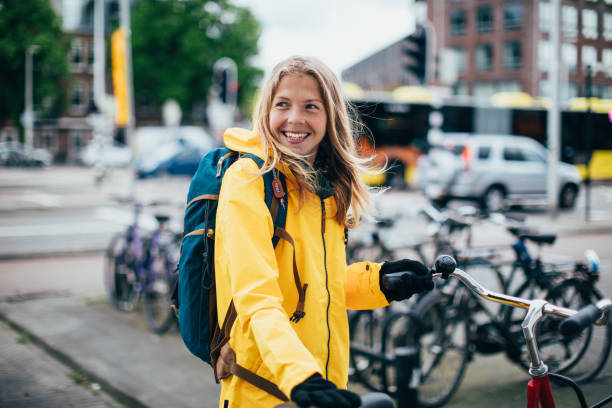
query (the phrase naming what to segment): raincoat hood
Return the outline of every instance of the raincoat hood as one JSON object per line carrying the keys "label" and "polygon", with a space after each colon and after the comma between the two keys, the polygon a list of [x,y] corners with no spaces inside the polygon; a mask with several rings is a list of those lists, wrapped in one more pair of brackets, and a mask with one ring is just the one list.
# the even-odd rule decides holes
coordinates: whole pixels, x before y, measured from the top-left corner
{"label": "raincoat hood", "polygon": [[250,130],[239,128],[228,128],[224,134],[224,143],[229,149],[243,153],[248,153],[253,154],[265,160],[261,138],[254,132]]}

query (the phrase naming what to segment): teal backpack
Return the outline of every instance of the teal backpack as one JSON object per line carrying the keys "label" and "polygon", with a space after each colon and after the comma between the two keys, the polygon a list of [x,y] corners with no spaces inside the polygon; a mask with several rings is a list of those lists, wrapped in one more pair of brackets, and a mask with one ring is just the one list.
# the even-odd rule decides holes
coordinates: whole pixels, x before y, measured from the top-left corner
{"label": "teal backpack", "polygon": [[[199,166],[190,184],[184,218],[184,233],[178,270],[178,282],[173,292],[171,306],[177,315],[180,333],[184,343],[190,352],[212,366],[214,371],[221,349],[228,341],[231,328],[236,317],[236,311],[231,301],[222,326],[218,325],[214,263],[214,241],[217,205],[222,181],[225,172],[238,158],[247,157],[255,161],[260,169],[264,160],[252,154],[242,154],[223,147],[212,150],[201,159]],[[284,176],[279,172],[274,170],[263,174],[266,205],[270,210],[274,224],[273,246],[277,245],[279,239],[286,239],[293,247],[293,240],[284,228],[287,215],[287,197]],[[232,373],[283,400],[287,399],[274,384],[235,364]],[[293,273],[299,296],[298,305],[290,320],[297,323],[304,315],[304,305],[306,285],[301,285],[295,261],[295,249],[294,251]],[[219,381],[215,371],[215,379]]]}

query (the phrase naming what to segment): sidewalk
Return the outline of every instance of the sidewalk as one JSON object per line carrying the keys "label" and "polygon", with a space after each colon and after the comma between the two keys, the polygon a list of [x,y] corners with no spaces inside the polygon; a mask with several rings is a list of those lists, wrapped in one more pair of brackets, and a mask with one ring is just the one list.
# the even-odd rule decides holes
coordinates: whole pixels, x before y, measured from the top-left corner
{"label": "sidewalk", "polygon": [[[103,300],[93,302],[83,298],[55,296],[44,298],[6,299],[0,302],[0,320],[4,320],[0,334],[0,406],[60,408],[69,407],[88,407],[214,408],[218,407],[219,386],[215,383],[210,367],[189,354],[176,331],[158,337],[147,332],[141,311],[122,313],[115,310]],[[524,390],[528,375],[500,354],[489,356],[475,356],[458,392],[449,403],[448,408],[486,408],[492,406],[499,408],[513,408],[525,405]],[[598,401],[609,394],[612,386],[612,362],[610,361],[595,381],[583,386],[589,403]],[[574,406],[575,398],[570,388],[555,388],[555,395],[560,407]],[[350,383],[351,389],[359,393],[367,392],[362,386]],[[77,383],[84,378],[85,383]]]}
{"label": "sidewalk", "polygon": [[[12,326],[25,333],[28,340],[39,345],[48,353],[101,387],[101,392],[110,395],[122,404],[131,407],[179,407],[217,408],[219,388],[209,367],[189,354],[176,332],[161,336],[149,334],[146,330],[141,312],[123,313],[117,311],[104,301],[91,302],[84,299],[60,296],[29,300],[0,302],[0,318],[9,322]],[[5,361],[14,361],[16,347],[3,339],[11,334],[3,330],[0,351],[5,379],[0,382],[0,406],[76,406],[115,406],[112,402],[103,401],[99,403],[88,402],[69,404],[72,400],[84,401],[82,394],[88,394],[87,390],[81,386],[64,385],[57,396],[65,404],[51,405],[31,398],[32,394],[39,398],[58,394],[57,381],[66,377],[64,373],[49,374],[34,385],[30,375],[19,375],[27,370],[33,372],[44,371],[44,361],[39,360],[36,353],[23,354],[14,365],[5,365]]]}

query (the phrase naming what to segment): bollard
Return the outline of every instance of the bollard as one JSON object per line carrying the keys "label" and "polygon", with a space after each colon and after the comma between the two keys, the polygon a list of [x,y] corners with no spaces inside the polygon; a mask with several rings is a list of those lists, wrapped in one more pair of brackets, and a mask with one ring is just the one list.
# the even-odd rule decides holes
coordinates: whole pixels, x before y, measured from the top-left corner
{"label": "bollard", "polygon": [[413,347],[400,347],[395,350],[395,362],[396,374],[397,396],[397,408],[412,408],[417,406],[418,402],[418,386],[420,382],[420,373],[418,353],[417,348]]}

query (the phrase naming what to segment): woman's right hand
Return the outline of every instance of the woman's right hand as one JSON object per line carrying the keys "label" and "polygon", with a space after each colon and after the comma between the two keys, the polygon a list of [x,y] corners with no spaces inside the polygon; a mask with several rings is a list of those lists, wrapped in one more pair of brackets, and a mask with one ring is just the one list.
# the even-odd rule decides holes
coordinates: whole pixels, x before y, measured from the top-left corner
{"label": "woman's right hand", "polygon": [[303,382],[294,387],[291,393],[291,400],[295,402],[299,407],[339,408],[356,408],[361,406],[361,399],[359,395],[347,390],[338,389],[333,383],[324,379],[321,375],[317,373],[307,379]]}
{"label": "woman's right hand", "polygon": [[381,290],[389,302],[394,301],[399,301],[407,299],[413,295],[422,292],[433,289],[434,285],[431,272],[425,265],[418,261],[409,259],[402,259],[402,260],[390,262],[385,262],[380,269],[380,278],[379,282]]}

